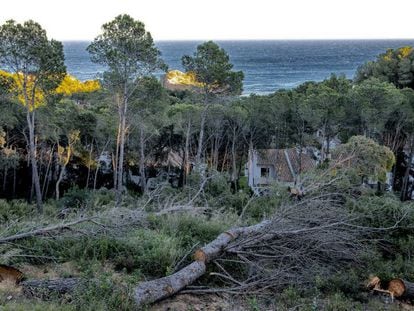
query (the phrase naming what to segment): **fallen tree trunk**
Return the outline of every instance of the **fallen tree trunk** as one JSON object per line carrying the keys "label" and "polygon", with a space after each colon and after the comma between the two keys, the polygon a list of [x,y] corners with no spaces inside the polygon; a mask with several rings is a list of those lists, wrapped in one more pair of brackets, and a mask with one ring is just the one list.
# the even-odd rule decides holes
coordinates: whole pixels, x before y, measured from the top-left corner
{"label": "fallen tree trunk", "polygon": [[206,272],[206,264],[218,258],[223,252],[226,247],[234,240],[242,235],[247,235],[260,232],[271,222],[268,219],[255,225],[247,227],[240,227],[231,229],[221,234],[214,240],[196,251],[194,255],[194,262],[175,273],[169,276],[158,279],[140,283],[134,290],[134,296],[136,303],[140,306],[153,303],[159,300],[164,299],[173,295],[192,283],[200,277]]}
{"label": "fallen tree trunk", "polygon": [[41,228],[31,230],[31,231],[19,233],[9,236],[1,238],[0,239],[0,244],[2,244],[16,241],[17,240],[25,239],[31,237],[45,235],[60,231],[69,229],[74,226],[82,223],[87,222],[92,220],[92,218],[84,218],[69,222],[64,222],[59,224]]}
{"label": "fallen tree trunk", "polygon": [[47,280],[31,280],[25,281],[20,283],[22,287],[23,293],[26,297],[31,298],[38,298],[42,299],[47,300],[56,295],[61,296],[73,292],[77,287],[83,283],[81,279],[77,278],[59,278],[61,279]]}
{"label": "fallen tree trunk", "polygon": [[401,298],[410,299],[410,300],[414,299],[414,283],[398,278],[391,280],[388,285],[388,291],[396,298]]}

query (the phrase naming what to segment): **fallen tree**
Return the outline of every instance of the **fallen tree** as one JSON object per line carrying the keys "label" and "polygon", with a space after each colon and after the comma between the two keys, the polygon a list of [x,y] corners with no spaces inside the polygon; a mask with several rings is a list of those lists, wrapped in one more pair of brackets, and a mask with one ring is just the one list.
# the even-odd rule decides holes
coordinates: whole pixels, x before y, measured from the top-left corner
{"label": "fallen tree", "polygon": [[[350,212],[343,206],[341,194],[334,193],[329,195],[318,195],[296,203],[291,203],[279,209],[272,218],[251,226],[233,228],[221,234],[214,240],[196,251],[193,257],[194,261],[176,273],[165,277],[140,283],[134,290],[134,297],[137,304],[141,306],[169,297],[181,291],[185,293],[225,292],[238,294],[249,293],[257,293],[264,290],[283,288],[291,284],[301,285],[312,284],[317,276],[326,277],[344,266],[359,262],[361,253],[367,249],[363,241],[373,231],[388,230],[393,228],[368,228],[357,225],[355,221],[359,216]],[[221,271],[212,273],[229,286],[221,288],[184,289],[206,273],[207,264],[214,263]],[[239,265],[241,269],[237,269],[237,275],[226,270],[226,261],[232,265]]]}
{"label": "fallen tree", "polygon": [[402,298],[412,300],[414,299],[414,283],[398,278],[391,280],[388,285],[388,291],[396,298]]}
{"label": "fallen tree", "polygon": [[138,305],[148,304],[168,297],[178,292],[187,286],[191,284],[206,272],[206,264],[218,258],[223,252],[226,247],[235,239],[242,235],[246,235],[259,232],[265,228],[269,223],[268,219],[258,224],[248,227],[244,227],[231,229],[221,234],[214,240],[202,248],[198,249],[194,255],[194,262],[177,272],[169,276],[155,280],[141,283],[134,289],[134,298]]}

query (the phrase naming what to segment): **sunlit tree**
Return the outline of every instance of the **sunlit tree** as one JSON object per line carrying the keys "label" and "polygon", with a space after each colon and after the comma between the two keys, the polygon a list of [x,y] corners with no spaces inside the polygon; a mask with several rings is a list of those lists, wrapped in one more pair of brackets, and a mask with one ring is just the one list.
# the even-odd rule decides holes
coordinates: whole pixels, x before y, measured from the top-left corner
{"label": "sunlit tree", "polygon": [[32,174],[32,179],[35,189],[38,212],[42,212],[42,197],[39,178],[36,155],[35,130],[35,111],[41,105],[45,104],[45,93],[56,88],[65,76],[66,69],[64,62],[63,46],[60,42],[48,39],[46,33],[39,24],[33,21],[28,21],[21,24],[11,20],[0,26],[0,66],[15,75],[16,79],[13,81],[18,85],[15,89],[18,100],[26,109],[26,118],[28,130],[28,141]]}

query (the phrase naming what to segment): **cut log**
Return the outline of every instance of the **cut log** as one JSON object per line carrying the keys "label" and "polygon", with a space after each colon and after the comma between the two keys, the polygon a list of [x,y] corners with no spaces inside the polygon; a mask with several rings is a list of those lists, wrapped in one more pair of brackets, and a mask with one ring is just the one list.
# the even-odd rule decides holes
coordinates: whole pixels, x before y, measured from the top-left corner
{"label": "cut log", "polygon": [[141,283],[136,287],[134,296],[136,303],[140,306],[148,304],[171,296],[192,283],[206,272],[206,264],[202,261],[196,261],[172,275],[163,278]]}
{"label": "cut log", "polygon": [[414,299],[414,283],[398,278],[397,278],[390,281],[388,287],[388,291],[391,292],[393,296],[397,298]]}
{"label": "cut log", "polygon": [[83,282],[78,278],[59,278],[61,279],[47,280],[30,280],[22,282],[21,284],[24,295],[29,298],[39,298],[45,300],[47,300],[54,296],[61,296],[72,292]]}
{"label": "cut log", "polygon": [[22,280],[23,276],[23,273],[17,269],[13,267],[5,265],[0,264],[0,282],[4,280],[6,280],[11,281],[17,284],[18,283]]}
{"label": "cut log", "polygon": [[241,227],[233,228],[221,234],[214,240],[196,251],[194,255],[194,262],[175,273],[169,276],[158,279],[140,283],[135,289],[134,297],[136,302],[139,306],[150,304],[162,299],[172,296],[187,286],[191,284],[206,272],[206,264],[218,258],[229,244],[234,240],[242,235],[247,235],[261,232],[270,222],[268,219],[255,225],[247,227]]}

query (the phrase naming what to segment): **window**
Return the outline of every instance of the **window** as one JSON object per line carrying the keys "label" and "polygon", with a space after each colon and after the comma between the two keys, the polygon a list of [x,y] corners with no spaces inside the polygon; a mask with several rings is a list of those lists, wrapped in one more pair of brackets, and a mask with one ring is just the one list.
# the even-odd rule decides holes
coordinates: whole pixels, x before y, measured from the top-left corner
{"label": "window", "polygon": [[270,174],[270,169],[267,167],[261,167],[261,177],[264,178],[268,178]]}

